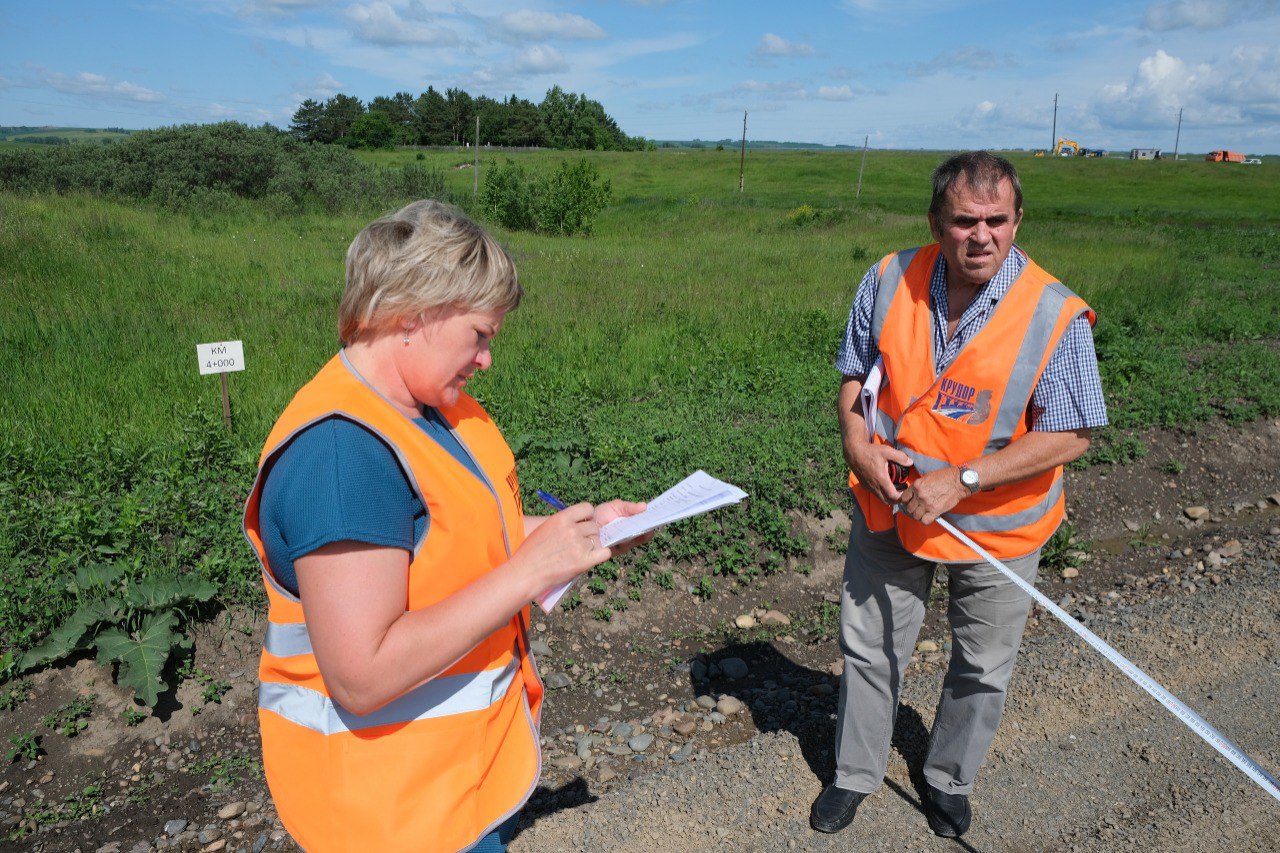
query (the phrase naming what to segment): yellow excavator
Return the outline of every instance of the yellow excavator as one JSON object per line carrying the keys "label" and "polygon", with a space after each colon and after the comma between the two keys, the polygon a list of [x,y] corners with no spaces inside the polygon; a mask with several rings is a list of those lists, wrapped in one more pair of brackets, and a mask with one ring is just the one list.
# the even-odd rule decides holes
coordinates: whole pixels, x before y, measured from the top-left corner
{"label": "yellow excavator", "polygon": [[1059,138],[1053,152],[1055,156],[1078,156],[1080,153],[1080,147],[1075,141],[1064,138]]}

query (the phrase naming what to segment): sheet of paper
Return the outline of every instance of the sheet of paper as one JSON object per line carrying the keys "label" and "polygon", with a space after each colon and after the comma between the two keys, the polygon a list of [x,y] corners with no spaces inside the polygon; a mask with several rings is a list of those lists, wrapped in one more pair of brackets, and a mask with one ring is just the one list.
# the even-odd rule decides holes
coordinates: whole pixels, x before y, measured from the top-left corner
{"label": "sheet of paper", "polygon": [[[708,512],[714,509],[739,502],[748,496],[744,491],[699,470],[649,502],[646,511],[637,515],[618,519],[603,526],[600,531],[600,544],[606,547],[625,541],[679,520]],[[548,613],[575,582],[569,581],[544,593],[537,601],[540,608]]]}
{"label": "sheet of paper", "polygon": [[878,396],[881,389],[887,382],[884,374],[882,357],[878,357],[875,363],[864,381],[861,391],[861,404],[867,431],[868,440],[873,440],[876,420],[878,416]]}

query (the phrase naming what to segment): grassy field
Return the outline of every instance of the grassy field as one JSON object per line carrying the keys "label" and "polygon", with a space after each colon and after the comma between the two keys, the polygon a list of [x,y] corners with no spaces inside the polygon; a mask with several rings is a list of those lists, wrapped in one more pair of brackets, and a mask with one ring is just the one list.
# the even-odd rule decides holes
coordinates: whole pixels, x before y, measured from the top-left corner
{"label": "grassy field", "polygon": [[41,139],[53,137],[64,139],[73,144],[87,143],[92,144],[101,144],[125,139],[130,134],[119,130],[92,129],[84,128],[41,127],[37,128],[0,127],[0,135],[4,140],[1,144],[13,143],[22,144],[31,139]]}
{"label": "grassy field", "polygon": [[[473,385],[519,453],[526,489],[549,488],[567,498],[648,497],[697,466],[744,486],[755,500],[664,544],[670,556],[704,558],[723,574],[748,576],[808,547],[791,536],[786,510],[822,511],[840,499],[843,477],[832,401],[838,378],[831,366],[856,284],[869,265],[891,250],[927,242],[928,175],[939,154],[872,151],[866,160],[861,199],[854,201],[861,152],[748,152],[744,193],[738,193],[738,152],[707,149],[586,155],[612,183],[613,197],[589,239],[497,232],[516,258],[528,295],[495,344],[495,368]],[[22,462],[7,467],[0,495],[14,495],[38,458],[106,446],[117,461],[150,453],[229,466],[228,502],[248,488],[247,470],[274,418],[297,388],[333,353],[345,245],[373,215],[272,217],[251,207],[211,215],[187,215],[84,196],[31,198],[0,194],[0,349],[7,369],[6,393],[0,396],[0,453]],[[1022,157],[1016,161],[1023,175],[1026,214],[1018,243],[1097,308],[1100,359],[1113,420],[1120,427],[1160,424],[1191,429],[1207,418],[1243,419],[1280,412],[1280,209],[1280,169],[1227,164]],[[196,433],[220,429],[219,381],[197,374],[196,343],[243,339],[248,370],[230,375],[236,429],[213,463],[187,452]],[[381,164],[417,162],[446,169],[448,186],[465,204],[472,192],[471,151],[368,154]],[[54,549],[66,566],[90,552],[69,538],[39,546],[19,537],[12,510],[0,546]],[[249,560],[226,544],[214,575],[253,577]],[[530,169],[550,169],[572,154],[539,152],[514,155]],[[180,572],[182,562],[156,545],[157,558]],[[104,490],[128,490],[99,470]],[[509,155],[484,151],[481,166]]]}

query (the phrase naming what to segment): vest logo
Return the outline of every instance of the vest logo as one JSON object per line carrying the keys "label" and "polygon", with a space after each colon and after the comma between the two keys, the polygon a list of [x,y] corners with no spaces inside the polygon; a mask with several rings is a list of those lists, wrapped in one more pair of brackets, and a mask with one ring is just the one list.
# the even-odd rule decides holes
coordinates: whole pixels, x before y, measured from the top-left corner
{"label": "vest logo", "polygon": [[523,516],[523,509],[522,498],[518,482],[517,470],[513,467],[506,479],[506,483],[511,490],[513,495],[519,512]]}
{"label": "vest logo", "polygon": [[979,390],[950,378],[944,378],[941,383],[938,395],[931,409],[946,417],[965,423],[975,425],[985,422],[990,413],[991,390]]}

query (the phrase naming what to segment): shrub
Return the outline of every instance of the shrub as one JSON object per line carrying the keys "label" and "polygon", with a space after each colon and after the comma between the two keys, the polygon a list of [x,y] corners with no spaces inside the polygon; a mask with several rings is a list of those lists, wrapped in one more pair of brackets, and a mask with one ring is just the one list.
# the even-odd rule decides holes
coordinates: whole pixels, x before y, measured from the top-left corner
{"label": "shrub", "polygon": [[485,216],[503,227],[513,230],[535,230],[534,197],[534,188],[524,168],[508,158],[504,163],[495,165],[486,171],[483,187],[479,196],[479,205]]}
{"label": "shrub", "polygon": [[542,233],[562,235],[591,234],[595,218],[608,202],[612,194],[611,183],[606,179],[602,179],[597,168],[585,159],[573,163],[563,162],[555,172],[546,177],[531,176],[518,164],[509,159],[502,164],[491,167],[486,173],[483,188],[479,200],[481,212],[497,223],[511,230],[532,230]]}
{"label": "shrub", "polygon": [[596,167],[584,158],[575,163],[563,163],[540,188],[536,214],[539,232],[566,235],[580,233],[588,235],[592,233],[594,220],[610,199],[612,192],[610,180],[601,178]]}
{"label": "shrub", "polygon": [[367,164],[342,147],[301,143],[273,127],[252,128],[234,121],[208,125],[187,125],[139,132],[112,146],[58,146],[45,149],[21,148],[0,151],[0,189],[26,193],[88,192],[117,198],[147,200],[175,210],[204,214],[228,209],[240,199],[265,200],[275,212],[290,212],[316,208],[331,213],[386,208],[422,197],[444,197],[443,173],[414,163],[400,170]]}

